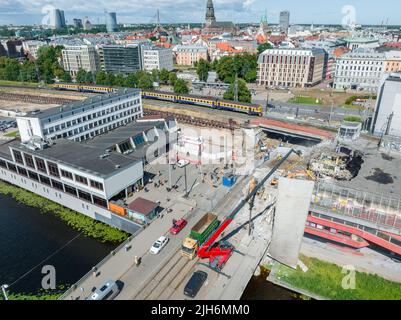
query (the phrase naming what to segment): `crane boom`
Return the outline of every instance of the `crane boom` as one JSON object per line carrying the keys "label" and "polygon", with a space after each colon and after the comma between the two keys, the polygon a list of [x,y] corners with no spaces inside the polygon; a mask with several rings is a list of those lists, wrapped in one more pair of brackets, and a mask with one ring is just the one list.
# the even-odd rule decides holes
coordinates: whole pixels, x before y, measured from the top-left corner
{"label": "crane boom", "polygon": [[213,255],[218,255],[218,250],[210,250],[213,246],[218,237],[219,237],[230,224],[239,212],[246,204],[250,199],[255,196],[258,191],[266,182],[278,169],[290,156],[293,152],[298,153],[293,149],[291,149],[269,172],[257,186],[249,193],[247,197],[244,198],[232,212],[231,214],[227,216],[225,220],[205,244],[199,249],[198,254],[199,258],[205,258],[209,257],[209,258]]}

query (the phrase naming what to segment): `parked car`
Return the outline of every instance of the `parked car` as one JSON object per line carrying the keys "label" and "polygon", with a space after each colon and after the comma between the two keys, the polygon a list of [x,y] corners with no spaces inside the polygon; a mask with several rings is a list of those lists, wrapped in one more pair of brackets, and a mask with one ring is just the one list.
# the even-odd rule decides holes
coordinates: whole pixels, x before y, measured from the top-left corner
{"label": "parked car", "polygon": [[197,294],[206,280],[208,275],[205,272],[201,271],[195,271],[192,276],[187,283],[184,289],[184,294],[189,297],[194,298]]}
{"label": "parked car", "polygon": [[100,287],[100,289],[96,289],[86,300],[111,300],[113,299],[119,294],[120,290],[116,282],[112,280],[110,280]]}
{"label": "parked car", "polygon": [[184,219],[177,220],[173,220],[173,226],[170,230],[170,233],[174,235],[176,235],[187,225],[187,221],[185,219]]}
{"label": "parked car", "polygon": [[163,236],[161,236],[153,245],[150,249],[150,253],[153,254],[158,254],[167,244],[169,240],[167,237]]}
{"label": "parked car", "polygon": [[177,163],[178,167],[182,168],[188,165],[189,163],[189,161],[185,160],[179,160]]}

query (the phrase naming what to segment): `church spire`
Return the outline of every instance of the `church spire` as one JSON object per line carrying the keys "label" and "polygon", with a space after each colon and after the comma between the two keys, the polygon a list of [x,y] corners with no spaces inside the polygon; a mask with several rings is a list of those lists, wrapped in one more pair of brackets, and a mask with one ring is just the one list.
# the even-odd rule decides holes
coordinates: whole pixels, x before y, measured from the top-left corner
{"label": "church spire", "polygon": [[214,7],[213,2],[212,0],[208,0],[207,2],[206,19],[206,26],[211,26],[216,20],[214,11]]}

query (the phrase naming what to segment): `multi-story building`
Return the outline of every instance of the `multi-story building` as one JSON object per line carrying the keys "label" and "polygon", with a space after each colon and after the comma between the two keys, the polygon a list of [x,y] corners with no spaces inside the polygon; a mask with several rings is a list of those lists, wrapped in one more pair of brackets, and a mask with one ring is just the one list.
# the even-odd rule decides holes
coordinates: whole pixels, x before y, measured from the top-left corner
{"label": "multi-story building", "polygon": [[366,38],[352,37],[348,37],[350,38],[345,38],[344,41],[346,42],[346,46],[352,51],[354,51],[360,48],[363,49],[373,49],[379,47],[379,40],[374,38]]}
{"label": "multi-story building", "polygon": [[62,51],[62,61],[64,69],[69,72],[74,77],[80,69],[90,72],[94,73],[99,70],[99,59],[98,54],[95,47],[90,45],[66,45]]}
{"label": "multi-story building", "polygon": [[257,81],[258,85],[273,86],[298,87],[310,87],[319,83],[323,80],[325,64],[326,52],[321,49],[268,49],[259,56],[258,63],[258,74]]}
{"label": "multi-story building", "polygon": [[386,60],[385,62],[384,71],[387,73],[401,72],[401,51],[397,51],[394,50],[385,52],[385,56]]}
{"label": "multi-story building", "polygon": [[142,47],[142,51],[143,69],[149,71],[156,69],[160,70],[165,69],[169,71],[173,70],[174,67],[173,62],[173,53],[172,49],[169,49],[161,47],[154,47],[150,48]]}
{"label": "multi-story building", "polygon": [[39,58],[38,57],[38,49],[43,46],[46,45],[46,42],[34,40],[29,40],[31,41],[24,41],[22,44],[24,52],[24,53],[29,55],[35,59]]}
{"label": "multi-story building", "polygon": [[55,8],[50,11],[50,27],[55,30],[64,28],[66,27],[66,23],[65,19],[64,12],[63,10],[55,9]]}
{"label": "multi-story building", "polygon": [[83,101],[73,103],[66,105],[32,113],[22,116],[17,117],[17,122],[19,129],[22,142],[26,142],[34,138],[40,138],[46,140],[53,140],[63,138],[78,141],[83,141],[121,126],[140,118],[143,114],[140,90],[134,89],[123,89],[116,92],[105,95],[96,96]]}
{"label": "multi-story building", "polygon": [[198,45],[178,45],[173,48],[174,55],[175,53],[175,58],[177,65],[181,65],[192,66],[197,62],[202,59],[207,60],[208,58],[208,52],[207,47]]}
{"label": "multi-story building", "polygon": [[116,74],[127,74],[135,72],[142,69],[141,47],[136,44],[134,45],[104,45],[99,48],[99,55],[101,68],[103,71],[110,72]]}
{"label": "multi-story building", "polygon": [[114,214],[109,203],[114,199],[120,199],[126,197],[144,183],[143,178],[144,159],[150,154],[150,159],[161,156],[167,149],[170,140],[166,140],[166,145],[155,144],[159,135],[168,130],[174,130],[175,122],[169,122],[169,127],[166,120],[160,120],[142,123],[136,122],[124,127],[115,130],[111,133],[103,135],[92,141],[81,143],[65,139],[59,139],[51,143],[44,142],[37,138],[24,143],[17,140],[0,144],[0,179],[32,192],[92,218],[131,233],[135,233],[140,228],[135,222],[120,213]]}
{"label": "multi-story building", "polygon": [[370,49],[359,49],[354,52],[347,53],[338,58],[336,62],[336,67],[334,83],[334,88],[338,90],[344,90],[348,89],[355,90],[362,90],[372,92],[377,92],[379,85],[383,78],[385,70],[385,64],[386,58],[383,53],[377,53]]}
{"label": "multi-story building", "polygon": [[81,29],[83,28],[83,24],[82,19],[78,19],[76,18],[72,20],[74,21],[73,22],[74,28]]}
{"label": "multi-story building", "polygon": [[371,129],[372,133],[379,136],[383,135],[389,135],[401,138],[401,73],[394,73],[387,77],[387,78],[381,86],[379,90],[376,107]]}
{"label": "multi-story building", "polygon": [[279,26],[281,31],[287,33],[289,29],[290,25],[290,12],[288,11],[282,11],[281,13],[280,11]]}
{"label": "multi-story building", "polygon": [[106,28],[108,33],[117,32],[118,30],[117,17],[115,12],[106,12]]}

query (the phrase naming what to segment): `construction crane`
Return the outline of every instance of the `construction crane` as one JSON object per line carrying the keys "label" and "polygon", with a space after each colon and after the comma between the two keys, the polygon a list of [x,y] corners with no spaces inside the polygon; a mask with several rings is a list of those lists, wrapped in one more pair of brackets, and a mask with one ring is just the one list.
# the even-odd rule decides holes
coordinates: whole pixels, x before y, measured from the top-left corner
{"label": "construction crane", "polygon": [[222,270],[234,251],[234,247],[227,241],[216,241],[231,223],[235,217],[248,202],[253,200],[259,189],[263,187],[265,183],[277,170],[290,156],[293,153],[299,153],[292,148],[270,171],[254,188],[251,184],[252,191],[250,190],[249,194],[245,197],[233,211],[232,213],[228,215],[211,237],[198,249],[198,257],[201,259],[209,258],[209,267],[218,271]]}

